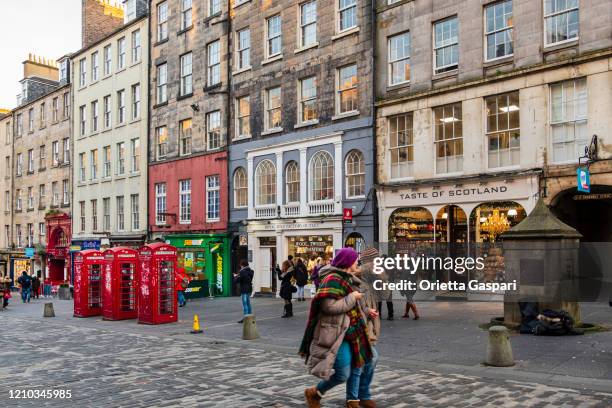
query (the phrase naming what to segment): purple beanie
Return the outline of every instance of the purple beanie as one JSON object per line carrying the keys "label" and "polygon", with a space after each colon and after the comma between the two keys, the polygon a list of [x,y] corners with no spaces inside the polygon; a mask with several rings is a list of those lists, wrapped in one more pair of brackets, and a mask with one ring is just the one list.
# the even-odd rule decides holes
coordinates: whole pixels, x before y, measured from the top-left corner
{"label": "purple beanie", "polygon": [[333,266],[339,269],[346,269],[350,267],[357,261],[358,257],[357,252],[353,249],[348,247],[340,249],[331,262],[331,266]]}

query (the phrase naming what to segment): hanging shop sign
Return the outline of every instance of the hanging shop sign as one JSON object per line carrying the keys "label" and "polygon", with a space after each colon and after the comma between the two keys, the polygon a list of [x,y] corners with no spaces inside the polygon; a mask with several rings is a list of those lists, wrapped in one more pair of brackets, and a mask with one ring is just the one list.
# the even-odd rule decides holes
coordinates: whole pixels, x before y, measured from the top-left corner
{"label": "hanging shop sign", "polygon": [[577,190],[580,192],[590,193],[590,176],[588,168],[584,167],[579,167],[577,170]]}
{"label": "hanging shop sign", "polygon": [[574,195],[572,198],[577,201],[590,200],[601,200],[612,199],[612,193],[594,193],[592,194],[586,194]]}
{"label": "hanging shop sign", "polygon": [[353,212],[352,208],[344,208],[343,211],[343,221],[345,224],[349,224],[352,223],[353,217]]}
{"label": "hanging shop sign", "polygon": [[34,257],[35,251],[33,247],[27,247],[29,248],[25,248],[25,256],[29,258],[33,258]]}

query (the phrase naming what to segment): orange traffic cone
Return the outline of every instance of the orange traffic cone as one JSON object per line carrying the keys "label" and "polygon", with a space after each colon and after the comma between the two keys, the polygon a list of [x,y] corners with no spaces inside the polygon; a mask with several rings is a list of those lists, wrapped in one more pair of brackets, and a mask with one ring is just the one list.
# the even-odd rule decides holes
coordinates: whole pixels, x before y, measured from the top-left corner
{"label": "orange traffic cone", "polygon": [[191,332],[192,334],[196,334],[203,333],[203,330],[200,328],[198,315],[194,315],[193,322],[193,326]]}

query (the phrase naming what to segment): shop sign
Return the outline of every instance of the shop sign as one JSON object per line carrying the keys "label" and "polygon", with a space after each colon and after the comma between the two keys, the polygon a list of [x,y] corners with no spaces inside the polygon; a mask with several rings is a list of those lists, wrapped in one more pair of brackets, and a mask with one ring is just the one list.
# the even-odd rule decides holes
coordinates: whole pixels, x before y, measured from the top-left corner
{"label": "shop sign", "polygon": [[259,242],[260,246],[276,246],[276,237],[259,237]]}
{"label": "shop sign", "polygon": [[577,190],[580,192],[590,193],[590,176],[588,168],[583,167],[579,167],[577,170]]}
{"label": "shop sign", "polygon": [[582,200],[599,200],[612,199],[612,193],[596,193],[592,194],[585,194],[575,195],[573,196],[573,200],[581,201]]}
{"label": "shop sign", "polygon": [[344,208],[343,211],[343,221],[345,224],[349,224],[352,223],[353,217],[353,212],[352,208]]}
{"label": "shop sign", "polygon": [[77,252],[82,250],[80,249],[82,249],[80,245],[71,245],[69,248],[70,252]]}
{"label": "shop sign", "polygon": [[277,224],[265,225],[264,229],[267,230],[280,231],[284,230],[297,229],[309,229],[320,228],[321,224],[319,223],[291,223],[287,224]]}
{"label": "shop sign", "polygon": [[216,263],[216,285],[219,292],[222,293],[223,289],[223,258],[221,254],[221,251],[219,251],[215,253]]}
{"label": "shop sign", "polygon": [[191,239],[187,240],[184,240],[184,246],[201,246],[203,242],[203,239]]}
{"label": "shop sign", "polygon": [[538,186],[536,177],[528,177],[530,178],[516,179],[512,182],[496,181],[498,182],[490,181],[486,184],[474,183],[467,183],[461,186],[456,185],[424,186],[418,186],[417,190],[411,189],[399,190],[398,193],[385,192],[384,203],[388,207],[423,206],[428,205],[471,202],[479,202],[495,200],[514,200],[525,199],[533,196],[537,191]]}
{"label": "shop sign", "polygon": [[33,247],[27,247],[29,248],[25,248],[25,256],[29,258],[33,258],[35,252]]}

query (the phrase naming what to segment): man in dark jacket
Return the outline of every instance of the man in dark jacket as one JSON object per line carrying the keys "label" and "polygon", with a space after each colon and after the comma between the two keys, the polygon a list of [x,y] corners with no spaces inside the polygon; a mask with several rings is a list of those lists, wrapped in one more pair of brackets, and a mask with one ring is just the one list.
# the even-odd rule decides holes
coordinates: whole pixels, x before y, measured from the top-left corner
{"label": "man in dark jacket", "polygon": [[298,301],[305,301],[304,287],[305,287],[308,281],[308,273],[307,268],[302,259],[298,258],[297,262],[295,267],[294,267],[297,290]]}
{"label": "man in dark jacket", "polygon": [[21,286],[21,295],[23,303],[30,302],[30,298],[31,284],[32,281],[30,276],[28,275],[26,271],[23,271],[21,276],[18,278],[18,282]]}
{"label": "man in dark jacket", "polygon": [[[252,313],[252,310],[250,302],[250,296],[253,290],[252,283],[254,275],[254,271],[249,267],[247,261],[243,259],[240,263],[241,268],[239,272],[234,275],[234,283],[240,285],[241,298],[243,309],[243,313],[245,316]],[[237,322],[243,324],[244,318]]]}

